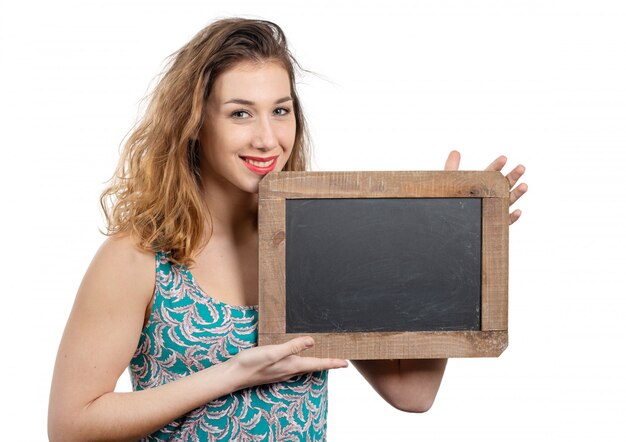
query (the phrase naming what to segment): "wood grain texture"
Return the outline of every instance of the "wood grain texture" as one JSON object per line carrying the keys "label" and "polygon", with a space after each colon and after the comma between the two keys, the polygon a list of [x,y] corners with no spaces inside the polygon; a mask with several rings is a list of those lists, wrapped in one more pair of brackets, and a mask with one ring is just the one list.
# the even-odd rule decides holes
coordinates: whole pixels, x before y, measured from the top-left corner
{"label": "wood grain texture", "polygon": [[264,198],[259,200],[259,330],[263,330],[263,333],[285,333],[285,199],[274,199]]}
{"label": "wood grain texture", "polygon": [[[412,171],[372,172],[272,172],[260,182],[259,198],[259,345],[281,343],[298,336],[314,336],[317,345],[303,354],[325,357],[337,357],[353,359],[391,359],[469,357],[492,357],[500,355],[508,344],[508,201],[509,183],[501,173],[464,171],[424,172]],[[481,331],[318,333],[287,334],[285,330],[285,237],[285,200],[303,198],[424,198],[467,197],[482,198],[483,218]]]}
{"label": "wood grain texture", "polygon": [[274,172],[265,176],[260,185],[260,195],[266,195],[271,192],[272,198],[357,198],[396,197],[402,198],[413,197],[508,197],[508,182],[500,172],[454,171],[392,171],[388,172],[374,171],[357,171],[355,172]]}
{"label": "wood grain texture", "polygon": [[316,346],[299,354],[306,356],[354,359],[417,359],[463,357],[497,357],[505,350],[508,344],[508,335],[506,331],[456,331],[454,332],[410,332],[388,333],[296,334],[264,334],[262,345],[279,344],[300,336],[311,336],[316,340]]}
{"label": "wood grain texture", "polygon": [[491,199],[483,199],[483,212],[482,295],[482,322],[481,329],[485,331],[490,330],[508,330],[508,226],[509,222],[508,203],[508,198],[493,198]]}

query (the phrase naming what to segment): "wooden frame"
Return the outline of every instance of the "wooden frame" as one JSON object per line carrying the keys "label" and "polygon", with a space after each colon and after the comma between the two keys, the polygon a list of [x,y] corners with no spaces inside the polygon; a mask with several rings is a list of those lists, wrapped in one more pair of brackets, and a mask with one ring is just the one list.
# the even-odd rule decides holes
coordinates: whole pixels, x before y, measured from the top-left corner
{"label": "wooden frame", "polygon": [[[395,171],[391,172],[359,171],[355,172],[276,172],[268,174],[260,183],[259,198],[259,345],[283,343],[298,336],[312,336],[317,344],[302,355],[354,359],[395,359],[499,356],[508,345],[508,260],[509,182],[500,172],[449,171],[439,172]],[[482,198],[482,266],[481,331],[452,331],[325,333],[285,333],[285,200],[304,198],[395,198],[457,197]]]}

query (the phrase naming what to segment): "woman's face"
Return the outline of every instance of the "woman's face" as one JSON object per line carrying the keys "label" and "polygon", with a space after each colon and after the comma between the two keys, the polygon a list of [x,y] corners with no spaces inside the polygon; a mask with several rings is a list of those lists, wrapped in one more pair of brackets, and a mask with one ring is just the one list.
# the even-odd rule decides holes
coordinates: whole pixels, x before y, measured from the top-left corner
{"label": "woman's face", "polygon": [[200,132],[200,144],[202,148],[201,168],[204,182],[210,186],[235,187],[248,193],[258,193],[259,183],[263,176],[273,170],[281,171],[291,154],[295,138],[296,126],[289,75],[282,65],[276,62],[255,63],[246,61],[237,64],[217,77],[207,101],[207,111],[205,121]]}

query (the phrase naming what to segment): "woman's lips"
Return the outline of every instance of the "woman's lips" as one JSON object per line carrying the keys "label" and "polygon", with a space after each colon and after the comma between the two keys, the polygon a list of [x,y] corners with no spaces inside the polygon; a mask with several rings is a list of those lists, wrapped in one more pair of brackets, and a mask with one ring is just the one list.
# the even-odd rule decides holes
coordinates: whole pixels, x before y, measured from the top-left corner
{"label": "woman's lips", "polygon": [[[266,158],[254,157],[245,156],[247,157],[240,157],[244,163],[249,169],[255,173],[260,175],[264,175],[270,172],[275,168],[277,161],[278,156],[270,157]],[[270,161],[272,161],[267,166],[263,166],[255,165],[247,161],[247,159],[252,161],[264,163]]]}

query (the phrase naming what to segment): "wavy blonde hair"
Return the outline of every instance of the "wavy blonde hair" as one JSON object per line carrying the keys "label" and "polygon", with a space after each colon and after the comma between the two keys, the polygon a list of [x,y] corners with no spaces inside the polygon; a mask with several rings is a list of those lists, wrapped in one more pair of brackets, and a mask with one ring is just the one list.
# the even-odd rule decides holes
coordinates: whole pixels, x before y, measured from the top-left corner
{"label": "wavy blonde hair", "polygon": [[149,251],[168,251],[171,262],[188,265],[193,264],[192,256],[205,245],[204,219],[210,219],[210,212],[202,196],[199,163],[200,147],[198,138],[205,116],[205,105],[217,77],[222,73],[241,61],[279,61],[289,73],[296,125],[295,141],[290,157],[282,171],[303,171],[308,169],[310,154],[310,138],[296,89],[295,68],[302,69],[289,51],[285,35],[279,26],[269,21],[240,18],[229,18],[216,21],[200,31],[182,48],[170,56],[162,77],[150,95],[145,113],[126,139],[116,171],[99,198],[106,219],[107,237],[119,233],[130,233],[142,249]]}

